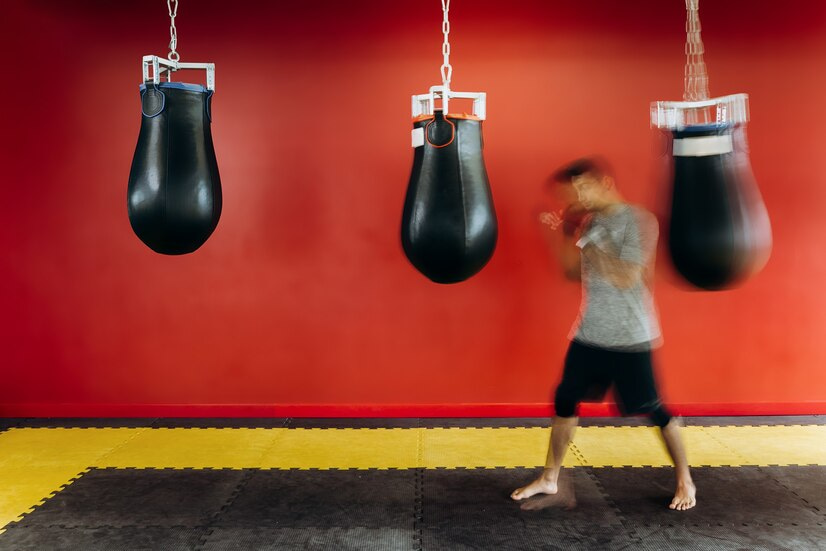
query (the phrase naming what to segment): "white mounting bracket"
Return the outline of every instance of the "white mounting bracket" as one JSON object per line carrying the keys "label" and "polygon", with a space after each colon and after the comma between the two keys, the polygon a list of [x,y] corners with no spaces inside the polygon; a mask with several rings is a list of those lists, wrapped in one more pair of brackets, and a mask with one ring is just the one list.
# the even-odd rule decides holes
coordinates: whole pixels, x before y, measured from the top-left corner
{"label": "white mounting bracket", "polygon": [[675,130],[680,130],[688,126],[699,125],[724,124],[740,124],[749,122],[748,94],[741,93],[699,101],[668,102],[664,101],[652,102],[650,108],[651,126],[662,129]]}
{"label": "white mounting bracket", "polygon": [[473,99],[473,115],[477,117],[481,120],[485,120],[486,116],[486,92],[457,92],[450,90],[447,86],[430,86],[429,93],[412,96],[412,116],[415,118],[424,115],[434,115],[436,100],[441,98],[442,102],[442,110],[445,115],[449,113],[448,108],[450,98],[467,99]]}
{"label": "white mounting bracket", "polygon": [[[215,90],[215,63],[183,63],[152,55],[147,55],[142,58],[142,70],[143,82],[153,81],[156,85],[161,82],[161,77],[165,75],[168,82],[171,78],[173,72],[184,69],[199,69],[206,70],[206,88],[211,91]],[[152,70],[150,75],[150,66]]]}

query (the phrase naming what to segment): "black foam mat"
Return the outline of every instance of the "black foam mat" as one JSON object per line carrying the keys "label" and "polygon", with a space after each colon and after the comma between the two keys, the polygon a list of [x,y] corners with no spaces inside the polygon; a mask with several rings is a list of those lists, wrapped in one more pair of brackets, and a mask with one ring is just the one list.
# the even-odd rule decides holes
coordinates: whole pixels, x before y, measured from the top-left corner
{"label": "black foam mat", "polygon": [[160,551],[189,551],[198,547],[205,528],[167,527],[118,527],[70,528],[42,526],[35,529],[12,527],[0,536],[0,549],[20,551],[25,550],[50,551],[55,550],[88,551]]}
{"label": "black foam mat", "polygon": [[822,517],[806,502],[772,478],[770,474],[757,467],[709,467],[691,469],[698,494],[698,507],[685,511],[673,511],[667,507],[673,496],[675,485],[674,469],[670,468],[607,468],[592,468],[593,475],[619,511],[623,519],[632,525],[663,525],[676,524],[691,525],[698,524],[714,526],[719,524],[735,526],[752,525],[804,524],[813,525],[823,521]]}
{"label": "black foam mat", "polygon": [[238,470],[104,469],[92,469],[27,515],[19,522],[18,526],[45,527],[59,526],[77,528],[147,526],[158,527],[191,527],[204,526],[220,513],[234,495],[241,482],[249,473]]}
{"label": "black foam mat", "polygon": [[399,530],[411,528],[414,514],[415,482],[415,470],[261,470],[254,471],[237,496],[216,521],[216,526],[228,528],[251,528],[260,527],[283,528],[309,528],[352,527]]}
{"label": "black foam mat", "polygon": [[283,551],[306,550],[367,551],[412,551],[417,548],[412,528],[381,528],[345,527],[281,528],[268,526],[264,527],[230,528],[218,527],[210,530],[201,547],[204,551],[257,550],[276,550]]}
{"label": "black foam mat", "polygon": [[539,469],[287,470],[92,469],[0,534],[0,549],[363,549],[371,550],[570,549],[779,549],[810,550],[826,548],[826,517],[823,510],[826,467],[708,467],[692,469],[698,488],[698,507],[680,513],[667,508],[674,491],[674,471],[670,468],[563,468],[559,494],[513,502],[509,493],[537,477]]}
{"label": "black foam mat", "polygon": [[622,524],[622,519],[584,467],[562,470],[558,495],[539,495],[517,502],[510,498],[511,492],[533,480],[540,472],[532,469],[489,469],[423,471],[422,537],[424,549],[534,549],[611,548],[620,547],[633,542]]}
{"label": "black foam mat", "polygon": [[[826,466],[812,466],[781,467],[777,466],[761,467],[762,471],[802,499],[816,510],[826,524]],[[823,446],[826,447],[826,441]]]}
{"label": "black foam mat", "polygon": [[826,549],[826,526],[809,526],[805,527],[790,525],[775,526],[731,525],[689,525],[640,526],[635,532],[642,545],[634,548],[646,551],[746,551],[814,551]]}

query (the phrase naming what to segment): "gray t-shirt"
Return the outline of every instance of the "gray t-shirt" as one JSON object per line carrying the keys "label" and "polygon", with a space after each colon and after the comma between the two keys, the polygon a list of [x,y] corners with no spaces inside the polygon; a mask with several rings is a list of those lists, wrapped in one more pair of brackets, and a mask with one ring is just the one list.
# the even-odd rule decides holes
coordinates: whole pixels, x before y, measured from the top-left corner
{"label": "gray t-shirt", "polygon": [[657,219],[650,213],[639,207],[626,204],[620,204],[594,214],[585,233],[593,231],[601,232],[606,240],[600,248],[623,261],[642,266],[642,276],[636,284],[626,289],[619,288],[597,270],[589,258],[583,254],[581,268],[583,296],[578,318],[572,329],[570,337],[584,343],[603,348],[631,351],[647,350],[658,345],[661,335],[651,287],[658,231]]}

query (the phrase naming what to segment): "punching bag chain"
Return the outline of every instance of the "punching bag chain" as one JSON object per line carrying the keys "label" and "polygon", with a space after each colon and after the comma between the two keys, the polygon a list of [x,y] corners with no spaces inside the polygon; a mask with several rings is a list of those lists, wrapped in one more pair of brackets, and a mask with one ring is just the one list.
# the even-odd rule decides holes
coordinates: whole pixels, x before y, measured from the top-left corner
{"label": "punching bag chain", "polygon": [[170,38],[168,59],[177,62],[181,58],[176,50],[177,46],[177,31],[175,23],[175,19],[177,14],[178,4],[178,0],[167,0],[167,4],[171,23],[170,28]]}
{"label": "punching bag chain", "polygon": [[703,56],[704,48],[701,36],[701,27],[699,17],[699,0],[685,0],[687,13],[686,20],[686,58],[684,88],[684,101],[701,101],[709,98],[707,71]]}
{"label": "punching bag chain", "polygon": [[450,0],[441,0],[444,18],[443,20],[442,29],[444,37],[444,41],[442,47],[443,59],[443,63],[441,67],[441,72],[443,83],[445,90],[449,90],[449,86],[452,76],[452,67],[449,62],[450,50],[449,36],[450,26],[448,15],[449,11]]}

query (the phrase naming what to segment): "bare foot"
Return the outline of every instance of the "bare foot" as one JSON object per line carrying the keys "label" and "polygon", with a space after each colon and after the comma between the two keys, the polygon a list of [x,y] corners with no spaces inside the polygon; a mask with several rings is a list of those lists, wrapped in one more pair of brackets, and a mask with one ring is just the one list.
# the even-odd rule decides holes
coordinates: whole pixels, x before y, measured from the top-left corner
{"label": "bare foot", "polygon": [[557,483],[558,493],[552,494],[539,494],[530,499],[524,500],[520,508],[524,511],[536,511],[548,508],[560,508],[569,511],[576,508],[576,503],[575,490],[572,478],[569,473],[563,471],[558,478]]}
{"label": "bare foot", "polygon": [[552,482],[546,479],[544,475],[541,476],[529,484],[517,489],[511,495],[512,500],[523,500],[537,494],[556,494],[558,490],[558,486],[556,481]]}
{"label": "bare foot", "polygon": [[691,482],[686,483],[678,483],[674,498],[669,506],[669,509],[681,511],[690,509],[696,505],[696,486]]}

